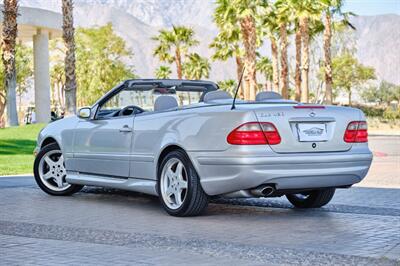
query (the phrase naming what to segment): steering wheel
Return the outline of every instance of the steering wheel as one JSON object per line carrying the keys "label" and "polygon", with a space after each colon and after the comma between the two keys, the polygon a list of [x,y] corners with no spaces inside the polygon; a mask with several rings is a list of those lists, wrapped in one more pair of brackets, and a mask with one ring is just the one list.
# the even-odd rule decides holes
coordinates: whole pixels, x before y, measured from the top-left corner
{"label": "steering wheel", "polygon": [[118,111],[116,116],[128,116],[134,114],[136,114],[144,112],[145,111],[141,108],[134,105],[130,105],[123,108],[119,111]]}

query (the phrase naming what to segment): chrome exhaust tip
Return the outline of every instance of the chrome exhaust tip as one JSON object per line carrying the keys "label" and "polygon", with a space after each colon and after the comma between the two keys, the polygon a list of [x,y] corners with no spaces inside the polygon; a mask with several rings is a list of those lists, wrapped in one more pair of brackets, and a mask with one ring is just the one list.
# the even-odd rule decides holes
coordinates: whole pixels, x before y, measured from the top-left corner
{"label": "chrome exhaust tip", "polygon": [[265,197],[271,195],[274,191],[275,190],[272,186],[266,185],[262,185],[254,189],[250,190],[251,194],[258,197]]}

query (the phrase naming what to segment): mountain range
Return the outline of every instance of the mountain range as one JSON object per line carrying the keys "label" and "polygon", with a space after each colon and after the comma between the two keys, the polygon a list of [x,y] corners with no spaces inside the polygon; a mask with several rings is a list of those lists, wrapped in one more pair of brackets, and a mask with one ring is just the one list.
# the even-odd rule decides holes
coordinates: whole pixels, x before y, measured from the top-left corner
{"label": "mountain range", "polygon": [[[184,25],[192,27],[200,44],[191,50],[203,56],[211,57],[213,51],[207,47],[218,32],[212,21],[212,16],[214,9],[214,1],[202,0],[74,0],[74,17],[76,26],[87,27],[100,26],[111,22],[116,33],[126,41],[127,45],[134,53],[133,63],[137,74],[141,77],[153,77],[155,68],[166,63],[159,62],[157,58],[153,57],[152,52],[156,44],[151,37],[156,35],[161,28],[172,27],[172,25]],[[396,84],[400,84],[400,16],[392,14],[373,16],[356,16],[351,18],[352,24],[356,27],[355,36],[357,51],[357,56],[361,63],[375,68],[378,79],[383,79]],[[235,77],[235,65],[232,59],[225,62],[212,62],[211,80],[221,80]],[[61,12],[61,0],[20,0],[20,5],[39,8]],[[268,44],[260,49],[261,53],[269,54]]]}

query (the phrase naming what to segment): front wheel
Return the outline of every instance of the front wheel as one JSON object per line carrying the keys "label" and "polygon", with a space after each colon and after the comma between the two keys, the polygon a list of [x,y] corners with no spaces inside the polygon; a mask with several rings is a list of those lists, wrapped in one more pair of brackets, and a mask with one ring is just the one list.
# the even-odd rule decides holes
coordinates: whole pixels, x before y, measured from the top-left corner
{"label": "front wheel", "polygon": [[63,156],[61,151],[59,147],[56,143],[51,143],[53,144],[46,145],[38,154],[35,160],[34,165],[34,175],[36,182],[41,189],[45,192],[51,195],[60,196],[70,195],[77,192],[81,190],[83,186],[70,184],[66,182],[65,177],[66,177],[66,173]]}
{"label": "front wheel", "polygon": [[287,194],[286,196],[290,203],[292,203],[295,207],[300,208],[318,208],[328,204],[333,197],[335,192],[335,188],[328,188],[330,189],[316,190],[312,191],[303,193],[293,194]]}
{"label": "front wheel", "polygon": [[158,191],[161,203],[166,211],[171,215],[176,216],[193,216],[198,215],[208,206],[208,197],[202,188],[197,173],[185,152],[181,150],[169,152],[162,161],[158,171]]}

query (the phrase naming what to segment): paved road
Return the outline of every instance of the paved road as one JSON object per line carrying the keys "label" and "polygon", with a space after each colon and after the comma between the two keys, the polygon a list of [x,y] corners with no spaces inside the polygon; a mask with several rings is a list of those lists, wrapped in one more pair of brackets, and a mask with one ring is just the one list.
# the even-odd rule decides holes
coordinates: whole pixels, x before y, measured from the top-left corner
{"label": "paved road", "polygon": [[202,217],[178,218],[168,216],[162,209],[156,198],[135,193],[96,188],[87,188],[71,197],[50,197],[38,189],[31,176],[11,177],[0,177],[0,265],[46,265],[65,264],[80,265],[84,264],[101,265],[184,265],[195,263],[205,265],[282,265],[294,264],[317,265],[370,265],[400,265],[400,185],[396,188],[389,188],[393,182],[395,187],[399,178],[398,163],[399,156],[398,139],[375,138],[371,145],[378,156],[374,162],[376,169],[357,187],[346,190],[339,190],[330,205],[317,210],[295,210],[283,199],[268,199],[214,200]]}
{"label": "paved road", "polygon": [[400,188],[400,136],[394,137],[387,137],[382,136],[378,137],[370,137],[369,145],[371,149],[374,153],[374,160],[368,175],[359,185],[363,186],[374,187]]}

